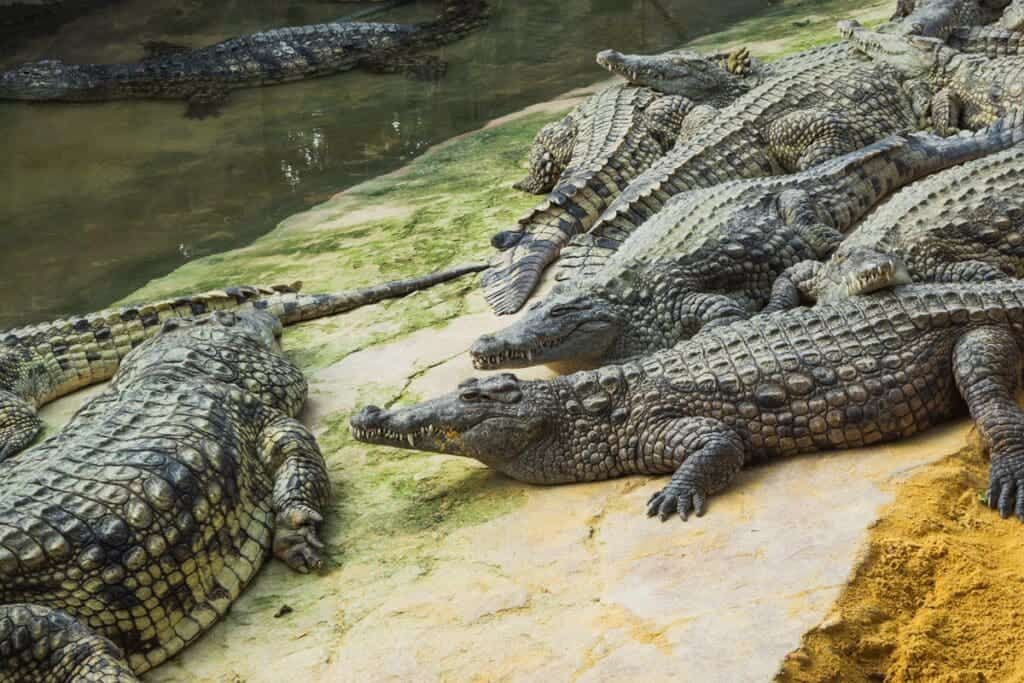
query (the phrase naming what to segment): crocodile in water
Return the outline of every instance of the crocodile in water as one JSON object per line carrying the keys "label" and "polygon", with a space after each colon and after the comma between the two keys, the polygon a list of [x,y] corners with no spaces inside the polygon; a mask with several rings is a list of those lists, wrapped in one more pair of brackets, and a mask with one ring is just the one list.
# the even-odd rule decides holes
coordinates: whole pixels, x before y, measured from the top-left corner
{"label": "crocodile in water", "polygon": [[392,410],[368,406],[351,418],[353,436],[364,442],[472,457],[516,479],[541,485],[593,481],[633,474],[672,474],[669,484],[648,502],[648,515],[702,514],[709,496],[723,489],[749,462],[826,449],[857,447],[908,437],[961,413],[965,401],[992,453],[988,502],[1004,516],[1024,517],[1024,415],[1016,402],[1024,337],[1024,282],[1010,281],[962,285],[934,284],[910,285],[822,305],[761,316],[709,329],[675,347],[634,361],[540,381],[523,381],[510,374],[467,380],[453,393],[410,407]]}
{"label": "crocodile in water", "polygon": [[0,99],[47,101],[96,101],[131,98],[183,99],[188,102],[187,116],[201,117],[214,113],[233,89],[276,84],[338,73],[360,67],[378,71],[408,70],[412,73],[437,74],[445,66],[438,59],[420,54],[424,51],[453,42],[487,21],[488,7],[484,0],[446,0],[440,18],[419,24],[404,24],[342,21],[276,29],[236,38],[198,49],[165,50],[135,63],[70,65],[54,59],[25,64],[0,74]]}

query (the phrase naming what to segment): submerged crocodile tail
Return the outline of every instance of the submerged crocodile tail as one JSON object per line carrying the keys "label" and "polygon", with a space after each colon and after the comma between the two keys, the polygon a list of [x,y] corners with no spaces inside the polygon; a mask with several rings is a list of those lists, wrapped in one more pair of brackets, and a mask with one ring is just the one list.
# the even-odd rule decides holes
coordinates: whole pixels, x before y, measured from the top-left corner
{"label": "submerged crocodile tail", "polygon": [[485,263],[471,263],[423,275],[331,294],[285,294],[253,302],[254,308],[267,310],[278,316],[282,323],[286,325],[341,313],[388,299],[401,297],[468,274],[483,271],[489,266]]}

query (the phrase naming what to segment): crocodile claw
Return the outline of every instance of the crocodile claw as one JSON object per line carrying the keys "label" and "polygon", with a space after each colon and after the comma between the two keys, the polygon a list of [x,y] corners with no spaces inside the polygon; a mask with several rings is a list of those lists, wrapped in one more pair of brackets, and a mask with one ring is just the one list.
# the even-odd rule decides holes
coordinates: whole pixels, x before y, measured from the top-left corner
{"label": "crocodile claw", "polygon": [[273,546],[275,556],[299,573],[308,573],[321,570],[323,562],[319,552],[324,546],[318,535],[317,528],[323,520],[322,516],[313,510],[305,507],[297,507],[282,511],[278,514]]}
{"label": "crocodile claw", "polygon": [[1008,463],[996,461],[991,465],[990,484],[985,497],[987,504],[994,509],[1005,519],[1014,516],[1024,522],[1024,472],[1020,466],[1015,467],[1013,463]]}
{"label": "crocodile claw", "polygon": [[658,516],[663,523],[675,513],[685,522],[693,512],[699,517],[703,516],[706,510],[706,493],[693,486],[671,483],[662,490],[652,495],[647,504],[647,517]]}

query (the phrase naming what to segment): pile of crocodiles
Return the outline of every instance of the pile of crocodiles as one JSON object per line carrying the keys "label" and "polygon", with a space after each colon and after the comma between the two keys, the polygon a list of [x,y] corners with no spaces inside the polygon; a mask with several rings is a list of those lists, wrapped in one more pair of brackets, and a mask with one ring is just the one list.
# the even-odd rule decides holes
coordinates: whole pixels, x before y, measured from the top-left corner
{"label": "pile of crocodiles", "polygon": [[[793,454],[868,445],[910,436],[968,410],[992,455],[986,502],[1004,517],[1024,518],[1024,414],[1016,403],[1024,344],[1024,170],[1024,56],[1020,55],[1022,3],[1002,0],[900,0],[894,21],[875,30],[842,22],[840,41],[765,65],[743,49],[707,55],[681,49],[650,57],[601,51],[597,62],[625,78],[537,133],[519,189],[547,196],[518,226],[494,235],[498,259],[349,292],[307,295],[297,285],[245,286],[11,330],[0,335],[0,681],[132,681],[203,635],[272,555],[301,573],[321,567],[320,533],[330,488],[323,456],[309,430],[295,419],[306,397],[306,380],[275,344],[282,327],[410,292],[481,270],[486,297],[500,314],[523,306],[549,264],[558,261],[555,287],[506,329],[478,339],[470,349],[475,367],[502,372],[464,380],[452,393],[406,408],[365,407],[351,417],[352,434],[363,442],[470,457],[525,483],[561,484],[640,474],[671,475],[645,511],[663,520],[704,514],[712,497],[749,463]],[[106,379],[110,383],[53,436],[37,445],[39,405]],[[548,380],[524,381],[503,370],[553,361],[583,362],[590,368]]]}
{"label": "pile of crocodiles", "polygon": [[231,90],[284,83],[329,75],[360,68],[380,72],[404,72],[413,76],[433,78],[444,74],[446,63],[422,52],[453,43],[484,24],[490,15],[487,0],[443,0],[442,12],[435,20],[416,24],[343,21],[273,29],[195,49],[158,41],[143,43],[148,55],[138,62],[111,64],[70,64],[51,59],[23,64],[0,74],[0,99],[17,100],[80,102],[122,99],[179,99],[187,101],[186,117],[199,118],[217,114]]}

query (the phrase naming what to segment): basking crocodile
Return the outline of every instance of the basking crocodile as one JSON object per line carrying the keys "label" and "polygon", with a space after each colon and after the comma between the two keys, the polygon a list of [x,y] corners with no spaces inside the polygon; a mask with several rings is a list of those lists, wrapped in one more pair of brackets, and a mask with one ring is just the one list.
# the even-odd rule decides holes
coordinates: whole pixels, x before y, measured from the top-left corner
{"label": "basking crocodile", "polygon": [[[57,435],[0,465],[0,681],[132,681],[199,638],[230,606],[271,554],[303,574],[321,567],[319,529],[330,488],[325,464],[313,435],[296,418],[308,391],[301,371],[274,346],[282,323],[269,311],[220,312],[202,318],[165,321],[160,332],[125,357],[109,389],[83,406]],[[312,317],[323,312],[315,297],[301,297],[292,317]]]}
{"label": "basking crocodile", "polygon": [[677,346],[634,361],[540,381],[522,381],[509,374],[467,380],[454,392],[408,408],[385,410],[369,405],[350,420],[354,437],[364,442],[472,457],[516,479],[541,485],[593,481],[633,474],[672,474],[669,484],[648,501],[648,515],[703,514],[709,496],[724,489],[742,467],[754,461],[827,449],[855,447],[908,437],[959,414],[965,401],[992,453],[988,502],[1004,516],[1024,517],[1024,415],[1016,402],[1024,334],[1024,282],[1003,281],[968,285],[931,284],[906,286],[809,308],[794,309],[710,329]]}
{"label": "basking crocodile", "polygon": [[[743,72],[745,63],[738,52],[725,55],[704,55],[685,49],[670,53],[676,76],[672,92],[628,85],[616,85],[593,96],[560,121],[544,126],[536,137],[530,151],[530,174],[515,186],[529,192],[549,192],[545,199],[520,219],[514,229],[496,233],[491,245],[509,252],[483,278],[485,297],[496,312],[503,314],[519,310],[523,296],[518,285],[519,279],[543,270],[572,235],[586,231],[606,207],[636,176],[707,120],[710,105],[722,106],[750,88]],[[598,62],[607,66],[614,62],[607,51],[598,54]]]}
{"label": "basking crocodile", "polygon": [[863,149],[793,175],[732,181],[675,196],[610,257],[586,235],[579,236],[562,257],[563,268],[582,269],[585,273],[557,286],[551,294],[505,330],[479,338],[470,349],[476,368],[516,367],[563,360],[605,361],[621,359],[672,346],[710,324],[720,324],[754,314],[768,302],[776,277],[802,260],[826,258],[839,243],[843,234],[890,192],[930,173],[997,151],[1024,139],[1020,116],[970,136],[946,138],[922,134],[890,137]]}
{"label": "basking crocodile", "polygon": [[[669,197],[683,191],[711,186],[730,179],[775,175],[800,169],[859,148],[889,134],[917,125],[910,101],[893,71],[851,54],[841,43],[783,60],[773,68],[775,74],[713,115],[706,115],[694,134],[685,137],[628,185],[595,222],[588,210],[577,207],[578,214],[588,216],[589,230],[607,241],[623,241],[638,225],[658,211]],[[490,271],[487,277],[488,297],[497,313],[511,313],[520,308],[537,284],[546,266],[557,257],[562,246],[575,234],[588,229],[586,223],[564,221],[517,243],[500,270]],[[661,65],[671,61],[655,57],[649,63]]]}
{"label": "basking crocodile", "polygon": [[[680,48],[657,56],[671,61],[673,80],[661,84],[648,77],[635,88],[614,86],[593,95],[560,120],[544,125],[535,137],[528,154],[529,171],[526,177],[514,184],[515,188],[532,194],[548,194],[558,184],[572,181],[576,176],[595,168],[612,180],[623,171],[614,162],[616,157],[640,142],[648,142],[644,134],[650,128],[661,146],[673,144],[681,118],[695,103],[723,106],[754,86],[748,77],[752,64],[748,51],[741,49],[726,53],[707,55]],[[609,49],[597,54],[597,63],[619,75],[621,65],[629,58]],[[607,192],[617,192],[618,188],[613,183]],[[662,98],[661,95],[675,95],[679,98]],[[632,131],[637,140],[628,139]]]}
{"label": "basking crocodile", "polygon": [[1024,55],[1024,30],[1012,30],[996,26],[981,26],[979,27],[961,27],[954,30],[946,42],[949,46],[961,52],[968,53],[979,53],[991,58]]}
{"label": "basking crocodile", "polygon": [[200,118],[215,112],[233,89],[270,85],[333,74],[361,67],[378,71],[410,70],[414,72],[435,73],[444,66],[439,60],[419,54],[424,51],[453,42],[484,23],[489,13],[485,0],[446,0],[442,14],[437,20],[416,24],[402,24],[341,21],[276,29],[231,39],[207,47],[159,53],[134,63],[77,65],[50,60],[29,63],[0,74],[0,99],[47,101],[94,101],[131,98],[185,99],[188,104],[187,116]]}
{"label": "basking crocodile", "polygon": [[964,128],[978,129],[1011,112],[1024,109],[1024,57],[1011,56],[993,59],[977,54],[962,54],[934,38],[899,35],[869,31],[855,22],[840,22],[840,31],[849,42],[873,58],[899,71],[904,77],[923,87],[923,95],[919,94],[916,107],[919,112],[930,108],[931,121],[936,130],[945,134]]}
{"label": "basking crocodile", "polygon": [[776,284],[767,310],[775,310],[813,301],[829,303],[837,299],[909,282],[965,282],[1024,277],[1024,144],[935,174],[900,191],[866,218],[839,247],[827,263],[805,261],[786,271]]}
{"label": "basking crocodile", "polygon": [[[21,450],[35,438],[42,425],[36,413],[38,407],[86,386],[111,379],[121,361],[132,349],[156,333],[167,320],[224,310],[273,309],[284,313],[296,307],[296,302],[320,301],[322,309],[333,314],[399,296],[485,268],[485,264],[471,264],[419,277],[396,281],[332,295],[312,295],[314,299],[294,293],[294,287],[239,287],[142,305],[104,311],[0,332],[0,461]],[[301,311],[311,310],[307,304]],[[295,321],[286,317],[286,323]]]}

